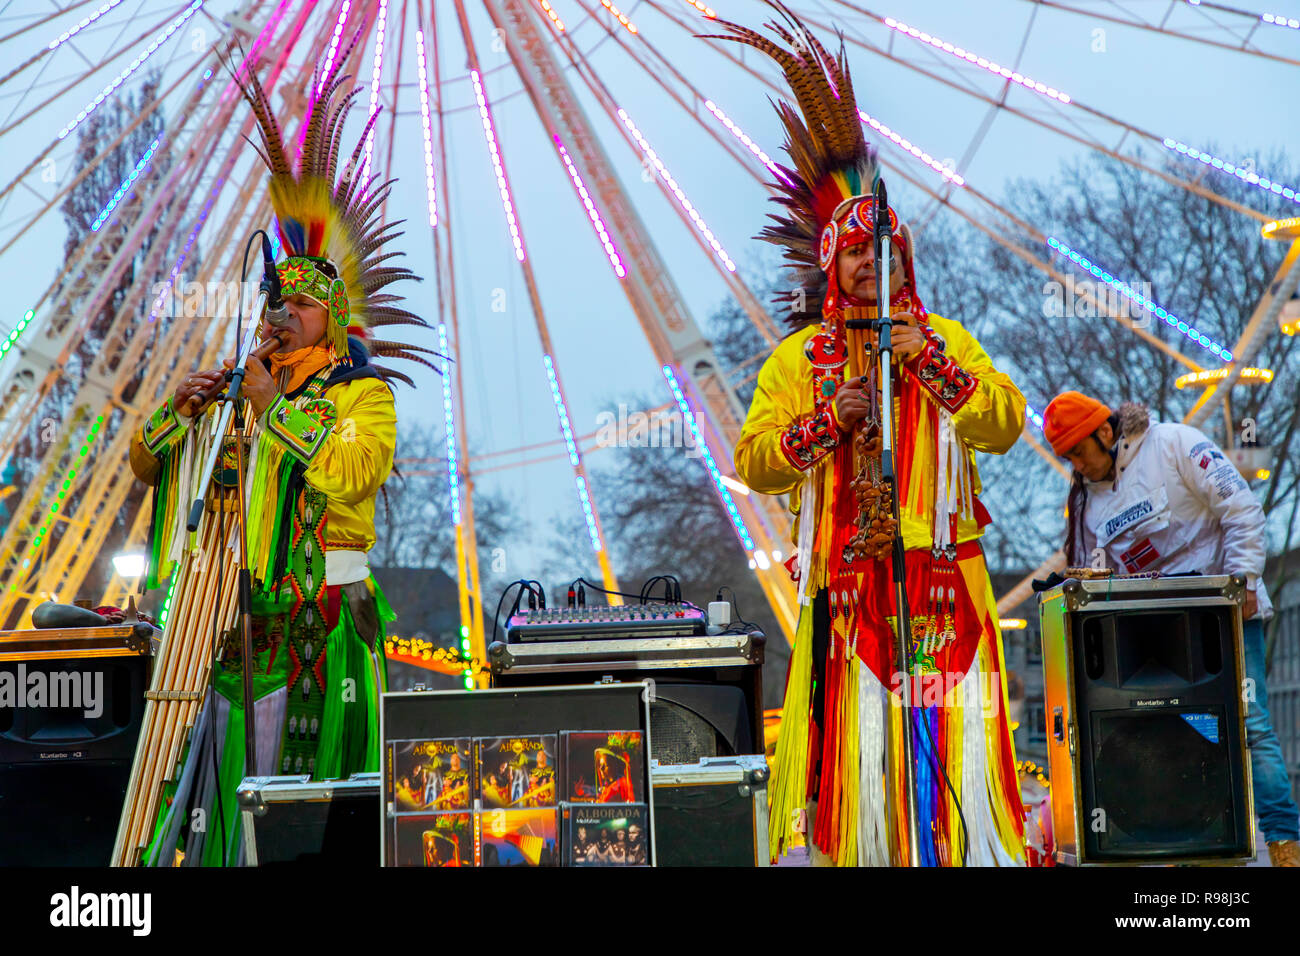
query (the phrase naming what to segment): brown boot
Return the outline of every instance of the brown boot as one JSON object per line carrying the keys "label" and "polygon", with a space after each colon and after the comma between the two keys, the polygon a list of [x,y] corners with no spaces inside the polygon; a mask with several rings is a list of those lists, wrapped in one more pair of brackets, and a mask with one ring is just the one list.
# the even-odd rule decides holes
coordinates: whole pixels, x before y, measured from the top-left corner
{"label": "brown boot", "polygon": [[1300,867],[1300,842],[1294,840],[1273,841],[1267,844],[1270,861],[1270,865],[1274,867]]}

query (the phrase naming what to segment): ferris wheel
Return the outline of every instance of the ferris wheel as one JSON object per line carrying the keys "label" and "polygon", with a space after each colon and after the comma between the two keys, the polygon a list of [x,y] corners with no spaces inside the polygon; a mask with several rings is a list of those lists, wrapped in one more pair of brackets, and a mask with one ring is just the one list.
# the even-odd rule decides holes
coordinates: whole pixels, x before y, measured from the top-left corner
{"label": "ferris wheel", "polygon": [[[399,123],[418,129],[424,168],[422,208],[406,215],[408,238],[428,230],[439,350],[460,360],[468,330],[456,280],[462,217],[494,215],[508,239],[542,350],[540,360],[590,547],[609,591],[620,590],[553,338],[555,306],[543,296],[531,253],[547,227],[522,216],[510,175],[530,158],[505,149],[495,114],[504,99],[524,97],[545,134],[537,148],[554,157],[556,184],[578,205],[587,234],[561,237],[585,251],[613,276],[662,375],[664,408],[679,415],[701,452],[700,481],[710,483],[788,640],[798,615],[794,590],[780,563],[791,523],[779,499],[750,493],[735,477],[730,455],[745,415],[734,380],[715,355],[611,155],[629,149],[693,240],[701,263],[712,270],[770,348],[783,334],[738,271],[735,261],[649,139],[646,126],[622,107],[592,51],[620,61],[634,81],[663,91],[690,134],[717,148],[759,198],[776,171],[775,145],[757,142],[710,93],[710,70],[724,63],[780,97],[778,78],[725,44],[699,41],[700,55],[686,64],[665,54],[666,37],[705,33],[716,12],[700,0],[641,0],[622,10],[610,0],[360,0],[253,0],[219,11],[215,0],[170,3],[79,0],[50,15],[11,18],[0,33],[10,99],[0,138],[26,165],[0,185],[0,262],[24,263],[25,241],[124,138],[147,121],[161,125],[84,235],[74,237],[48,288],[24,305],[0,348],[0,462],[7,461],[58,389],[67,411],[42,444],[32,477],[8,502],[12,516],[0,540],[0,621],[26,625],[36,602],[80,590],[117,519],[133,545],[148,531],[150,509],[130,500],[129,437],[140,421],[194,366],[211,367],[225,353],[229,314],[178,316],[164,285],[185,274],[201,285],[238,274],[240,238],[271,221],[261,170],[242,142],[254,124],[220,62],[225,57],[259,72],[293,130],[306,109],[316,64],[343,55],[350,32],[363,31],[345,67],[368,92],[367,116],[384,111],[366,144],[366,167],[390,176]],[[1233,385],[1257,375],[1250,362],[1300,281],[1300,199],[1294,187],[1088,104],[1018,68],[1035,23],[1031,15],[1014,60],[1005,64],[891,15],[848,0],[801,0],[790,7],[815,30],[841,29],[852,58],[873,57],[946,86],[987,115],[958,159],[944,161],[875,115],[860,114],[888,169],[928,199],[921,223],[945,207],[1036,270],[1069,288],[1097,280],[1160,320],[1161,335],[1132,322],[1105,297],[1092,296],[1099,313],[1132,329],[1136,342],[1172,355],[1205,390],[1187,420],[1200,424],[1222,406]],[[1235,343],[1220,342],[1113,276],[1068,241],[1022,219],[962,175],[990,137],[988,118],[1002,111],[1258,221],[1264,237],[1290,243],[1281,267]],[[461,361],[445,368],[440,387],[447,453],[437,461],[408,461],[446,474],[455,531],[463,648],[481,660],[485,653],[464,387],[477,370]],[[1300,31],[1300,21],[1214,3],[1171,4],[1158,21],[1110,5],[1023,0],[1034,7],[1088,15],[1293,67],[1300,60],[1274,51],[1259,31]],[[44,183],[39,173],[53,157],[69,158],[81,125],[155,66],[162,66],[159,92],[109,143],[96,143],[74,177]],[[447,117],[456,111],[476,113],[481,133],[456,151],[475,150],[491,170],[496,194],[468,197],[449,189]],[[1224,195],[1216,186],[1224,177],[1253,185],[1268,202],[1295,202],[1297,218],[1279,218]],[[1137,142],[1196,162],[1195,176],[1151,163],[1130,147]],[[471,16],[487,18],[506,62],[486,68]],[[102,345],[73,375],[67,366],[95,322]],[[135,579],[114,573],[99,603],[121,604]],[[1031,409],[1025,440],[1059,471],[1065,471],[1037,438],[1042,419]],[[518,84],[494,101],[486,80],[502,70]],[[599,135],[591,103],[620,139]],[[68,103],[89,84],[99,90],[78,109]],[[1028,578],[998,603],[1020,603]],[[752,20],[765,9],[755,2],[742,12]]]}

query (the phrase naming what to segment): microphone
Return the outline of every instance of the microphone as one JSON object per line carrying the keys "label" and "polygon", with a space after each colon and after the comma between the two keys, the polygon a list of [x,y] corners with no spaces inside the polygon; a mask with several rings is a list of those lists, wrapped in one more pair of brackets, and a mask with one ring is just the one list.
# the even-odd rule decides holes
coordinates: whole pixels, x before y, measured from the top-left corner
{"label": "microphone", "polygon": [[282,297],[282,291],[269,238],[264,231],[261,236],[262,251],[264,263],[264,277],[261,287],[267,291],[268,297],[264,318],[273,327],[280,328],[288,323],[289,314]]}

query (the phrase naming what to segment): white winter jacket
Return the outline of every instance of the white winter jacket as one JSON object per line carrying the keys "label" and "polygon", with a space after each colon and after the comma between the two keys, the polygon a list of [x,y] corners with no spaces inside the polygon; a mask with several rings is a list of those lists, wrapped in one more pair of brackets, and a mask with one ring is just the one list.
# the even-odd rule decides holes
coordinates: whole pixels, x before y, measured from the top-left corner
{"label": "white winter jacket", "polygon": [[1272,617],[1272,607],[1261,579],[1266,561],[1265,513],[1241,475],[1213,441],[1196,428],[1178,423],[1151,423],[1144,429],[1130,425],[1133,416],[1125,416],[1125,433],[1119,441],[1114,481],[1088,482],[1081,543],[1086,564],[1095,548],[1103,548],[1108,565],[1119,573],[1199,571],[1208,574],[1243,574],[1256,592],[1261,620]]}

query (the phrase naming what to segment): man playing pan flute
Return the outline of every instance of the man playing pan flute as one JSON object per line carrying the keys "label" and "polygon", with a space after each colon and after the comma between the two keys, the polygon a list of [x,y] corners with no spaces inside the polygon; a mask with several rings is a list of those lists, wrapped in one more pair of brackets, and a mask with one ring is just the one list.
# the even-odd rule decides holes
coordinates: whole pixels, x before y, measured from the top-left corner
{"label": "man playing pan flute", "polygon": [[[390,185],[361,179],[361,142],[337,178],[341,132],[352,96],[339,94],[344,50],[329,73],[318,77],[299,155],[294,141],[285,141],[260,83],[252,74],[241,87],[263,134],[260,154],[271,171],[270,197],[285,254],[277,269],[290,318],[275,332],[283,343],[266,365],[250,360],[243,389],[252,426],[245,473],[247,554],[253,582],[254,684],[258,752],[251,764],[259,774],[308,774],[319,780],[380,769],[376,697],[383,682],[384,625],[394,617],[369,569],[366,554],[374,543],[375,498],[393,468],[396,416],[389,380],[410,378],[372,364],[371,356],[403,358],[434,366],[413,353],[430,351],[370,337],[375,326],[427,323],[393,304],[401,297],[381,292],[391,281],[415,277],[406,269],[383,264],[382,245],[396,237],[379,219]],[[239,852],[236,789],[244,770],[242,661],[238,630],[219,647],[213,682],[180,773],[175,776],[146,860],[167,863],[181,841],[190,862],[235,863]],[[191,540],[184,527],[214,415],[194,406],[224,372],[191,373],[134,438],[130,459],[137,477],[156,486],[148,586],[164,584]],[[217,480],[232,484],[233,453],[219,466]],[[200,831],[188,826],[194,808],[202,808],[209,823]],[[221,563],[238,559],[227,551],[204,559]]]}

